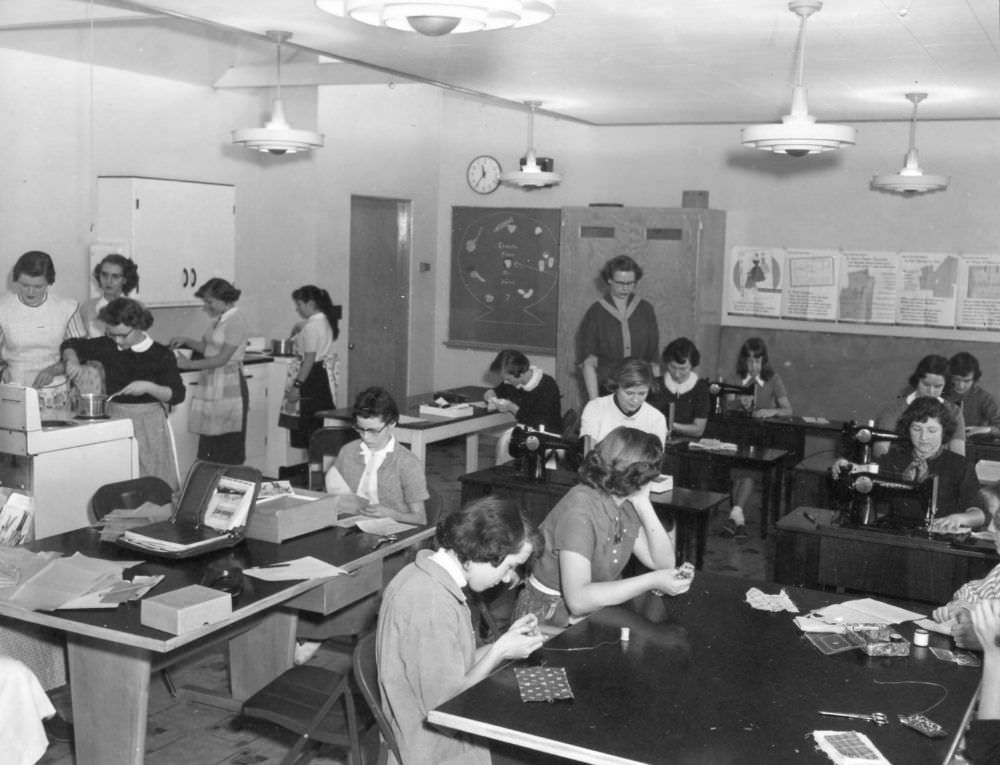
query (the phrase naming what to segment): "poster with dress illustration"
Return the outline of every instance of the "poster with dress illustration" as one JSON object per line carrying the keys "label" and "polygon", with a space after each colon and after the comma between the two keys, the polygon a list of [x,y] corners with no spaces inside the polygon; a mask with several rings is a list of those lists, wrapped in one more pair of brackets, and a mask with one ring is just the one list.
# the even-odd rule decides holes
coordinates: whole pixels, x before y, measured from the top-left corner
{"label": "poster with dress illustration", "polygon": [[561,211],[554,209],[454,207],[452,226],[452,257],[449,329],[449,346],[481,348],[512,348],[552,354],[556,350]]}
{"label": "poster with dress illustration", "polygon": [[784,249],[777,248],[733,247],[731,252],[730,267],[728,271],[730,279],[727,292],[729,296],[728,313],[733,314],[769,317],[778,318],[780,314],[785,273],[784,268]]}

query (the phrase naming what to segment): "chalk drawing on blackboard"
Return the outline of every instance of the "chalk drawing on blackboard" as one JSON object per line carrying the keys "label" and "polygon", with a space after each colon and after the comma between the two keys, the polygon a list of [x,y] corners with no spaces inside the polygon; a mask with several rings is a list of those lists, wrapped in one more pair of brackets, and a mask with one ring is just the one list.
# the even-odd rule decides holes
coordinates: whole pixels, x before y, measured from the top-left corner
{"label": "chalk drawing on blackboard", "polygon": [[556,328],[560,210],[546,210],[481,208],[455,208],[453,222],[453,272],[450,340],[477,343],[523,345],[531,347],[554,347]]}

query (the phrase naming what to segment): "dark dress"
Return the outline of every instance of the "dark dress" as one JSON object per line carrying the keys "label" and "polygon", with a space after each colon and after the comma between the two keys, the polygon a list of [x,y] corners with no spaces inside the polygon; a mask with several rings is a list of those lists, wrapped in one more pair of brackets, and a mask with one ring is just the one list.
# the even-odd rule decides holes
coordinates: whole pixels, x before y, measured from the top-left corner
{"label": "dark dress", "polygon": [[544,374],[538,385],[531,391],[505,383],[498,385],[494,390],[497,396],[508,400],[519,406],[516,418],[517,422],[534,429],[544,426],[545,430],[552,433],[561,434],[563,430],[561,403],[561,395],[556,381],[549,374]]}
{"label": "dark dress", "polygon": [[[928,475],[938,475],[938,517],[954,514],[979,505],[978,494],[980,488],[972,462],[945,448],[939,455],[927,461]],[[888,453],[877,460],[881,474],[890,477],[900,477],[912,461],[912,446],[894,444]],[[924,513],[918,500],[900,497],[892,501],[892,514],[906,521],[919,521],[923,519]]]}
{"label": "dark dress", "polygon": [[[626,357],[638,358],[655,365],[659,359],[659,331],[654,309],[649,302],[632,295],[628,301],[628,310],[627,326],[623,326],[611,297],[605,297],[590,306],[581,323],[578,336],[581,361],[592,355],[597,358],[597,377],[600,390],[606,394],[606,382],[612,369]],[[628,348],[625,343],[626,331],[629,341]]]}

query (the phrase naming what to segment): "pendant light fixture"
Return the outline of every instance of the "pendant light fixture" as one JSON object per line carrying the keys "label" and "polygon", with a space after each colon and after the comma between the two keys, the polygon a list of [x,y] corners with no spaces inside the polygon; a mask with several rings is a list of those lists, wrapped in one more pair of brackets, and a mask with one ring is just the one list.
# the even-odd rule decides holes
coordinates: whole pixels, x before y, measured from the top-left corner
{"label": "pendant light fixture", "polygon": [[270,30],[266,32],[267,37],[276,43],[277,83],[277,93],[272,105],[271,118],[263,128],[246,128],[232,131],[233,143],[251,149],[276,155],[291,154],[316,148],[320,148],[325,144],[323,135],[312,131],[292,129],[285,117],[281,97],[281,45],[292,37],[290,32]]}
{"label": "pendant light fixture", "polygon": [[947,189],[950,180],[947,176],[926,174],[919,168],[918,153],[915,143],[918,104],[926,98],[927,93],[905,93],[906,98],[913,104],[909,137],[909,147],[905,156],[904,167],[896,174],[875,175],[871,182],[871,189],[909,195]]}
{"label": "pendant light fixture", "polygon": [[789,10],[801,17],[797,53],[797,71],[790,114],[784,116],[781,123],[748,126],[742,129],[742,142],[744,146],[798,157],[854,145],[856,132],[854,127],[816,123],[815,118],[808,113],[806,90],[803,84],[805,37],[806,24],[809,17],[822,8],[822,0],[789,0]]}
{"label": "pendant light fixture", "polygon": [[501,181],[506,184],[529,189],[550,187],[561,183],[561,176],[553,171],[554,161],[547,157],[538,157],[534,148],[533,132],[535,112],[541,101],[526,101],[526,105],[530,108],[527,154],[520,161],[520,170],[507,172],[501,174]]}
{"label": "pendant light fixture", "polygon": [[431,2],[421,2],[414,0],[315,0],[318,9],[337,16],[346,17],[362,23],[430,36],[437,36],[533,25],[546,21],[554,14],[556,0],[435,0]]}

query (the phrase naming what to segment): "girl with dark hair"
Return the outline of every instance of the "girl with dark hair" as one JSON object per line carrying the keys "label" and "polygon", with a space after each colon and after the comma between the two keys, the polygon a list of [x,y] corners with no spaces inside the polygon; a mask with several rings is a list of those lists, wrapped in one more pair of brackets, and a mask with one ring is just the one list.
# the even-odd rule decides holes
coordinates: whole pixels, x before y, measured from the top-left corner
{"label": "girl with dark hair", "polygon": [[203,300],[203,309],[213,321],[200,341],[183,336],[171,339],[170,348],[188,347],[203,355],[201,359],[177,358],[180,370],[201,370],[201,376],[191,405],[189,431],[200,435],[197,459],[227,464],[242,464],[245,460],[245,438],[249,395],[242,368],[249,328],[246,319],[235,305],[242,292],[223,278],[211,278],[196,291],[195,296]]}
{"label": "girl with dark hair", "polygon": [[966,436],[983,435],[1000,436],[1000,408],[992,394],[982,387],[979,383],[982,374],[978,358],[965,351],[954,354],[949,360],[950,384],[944,398],[959,407],[966,423],[965,432]]}
{"label": "girl with dark hair", "polygon": [[[945,403],[945,396],[949,393],[950,371],[949,362],[945,357],[931,354],[922,358],[908,379],[908,386],[902,391],[893,404],[882,411],[876,419],[876,426],[883,430],[896,430],[899,419],[910,404],[920,397],[930,397]],[[956,421],[956,428],[945,442],[948,449],[962,456],[966,454],[965,441],[966,433],[965,420],[960,407],[951,403],[946,403]],[[874,457],[882,456],[888,451],[889,445],[884,442],[875,442],[872,450]]]}
{"label": "girl with dark hair", "polygon": [[667,429],[666,419],[661,412],[646,401],[654,381],[653,371],[645,361],[627,357],[612,372],[608,383],[613,393],[589,401],[582,411],[580,434],[584,441],[584,453],[588,452],[611,431],[620,426],[635,428],[654,435],[660,440],[661,446],[666,443]]}
{"label": "girl with dark hair", "polygon": [[682,337],[670,342],[663,350],[662,360],[665,371],[662,378],[663,388],[651,401],[668,419],[668,435],[678,435],[691,438],[699,438],[703,435],[711,409],[710,393],[707,380],[700,378],[694,370],[700,364],[700,351],[690,339]]}
{"label": "girl with dark hair", "polygon": [[93,269],[93,277],[102,294],[86,301],[80,307],[80,314],[90,338],[104,337],[105,327],[98,317],[98,312],[116,298],[127,296],[138,287],[138,267],[129,257],[116,253],[112,253],[105,256]]}
{"label": "girl with dark hair", "polygon": [[588,399],[592,400],[608,392],[607,378],[617,364],[629,357],[640,359],[654,366],[658,364],[659,332],[655,311],[649,302],[636,296],[635,289],[643,274],[642,269],[631,256],[622,254],[610,259],[601,270],[601,278],[607,285],[607,294],[589,307],[582,321],[578,335],[582,374]]}
{"label": "girl with dark hair", "polygon": [[291,334],[297,359],[289,365],[282,414],[290,416],[290,443],[293,448],[307,449],[313,432],[321,426],[314,417],[316,411],[334,408],[338,359],[333,350],[338,318],[328,292],[313,285],[306,285],[291,292],[295,308],[302,321],[296,324]]}
{"label": "girl with dark hair", "polygon": [[[66,339],[85,335],[85,329],[79,315],[77,301],[49,294],[49,288],[55,281],[55,268],[51,257],[46,252],[30,251],[20,255],[13,268],[13,290],[0,298],[0,342],[6,367],[3,371],[3,381],[38,388],[50,385],[62,369],[59,354],[60,344]],[[63,379],[63,406],[68,389]]]}
{"label": "girl with dark hair", "polygon": [[107,405],[108,414],[113,418],[129,418],[132,422],[138,446],[140,476],[158,476],[176,490],[179,484],[177,467],[167,422],[167,408],[184,400],[185,392],[174,355],[168,348],[154,341],[147,333],[153,322],[152,314],[138,302],[129,298],[120,297],[113,300],[100,310],[98,317],[106,328],[104,338],[73,338],[63,344],[61,353],[67,375],[72,382],[81,381],[83,366],[95,361],[103,367],[105,392],[116,395]]}
{"label": "girl with dark hair", "polygon": [[405,765],[438,765],[446,762],[489,765],[491,758],[488,748],[461,735],[445,734],[426,724],[427,712],[490,675],[505,661],[527,657],[543,644],[536,617],[529,614],[518,619],[494,642],[478,647],[464,587],[477,593],[516,579],[515,569],[540,551],[538,536],[512,500],[488,495],[441,519],[437,525],[436,550],[420,550],[415,561],[404,568],[386,587],[379,612],[376,651],[382,703]]}
{"label": "girl with dark hair", "polygon": [[[500,384],[485,391],[484,398],[490,411],[508,412],[515,417],[517,422],[533,429],[541,429],[556,434],[561,434],[563,430],[560,392],[555,379],[530,363],[526,355],[516,349],[506,349],[499,352],[490,366],[489,371],[501,380]],[[509,447],[512,428],[506,430],[498,436],[496,452],[496,465],[510,460]]]}
{"label": "girl with dark hair", "polygon": [[[745,386],[754,384],[753,395],[731,397],[726,407],[732,410],[745,412],[756,418],[783,417],[791,416],[793,411],[784,382],[771,364],[766,345],[760,337],[750,337],[742,345],[738,355],[735,378],[730,380],[735,384]],[[729,516],[722,528],[723,535],[735,537],[742,540],[747,538],[744,510],[753,492],[754,474],[737,469],[731,472],[732,487],[731,491],[732,505]],[[762,524],[767,522],[767,515],[762,510],[761,519]]]}
{"label": "girl with dark hair", "polygon": [[[533,612],[543,624],[557,629],[606,606],[616,605],[648,591],[657,590],[673,596],[688,591],[692,578],[676,568],[674,541],[661,523],[649,498],[651,482],[659,475],[663,448],[656,436],[628,427],[618,427],[606,436],[584,459],[579,471],[581,483],[574,487],[554,506],[540,526],[544,539],[545,553],[533,562],[531,574],[519,596],[514,617]],[[620,577],[632,554],[651,571],[624,579]]]}

